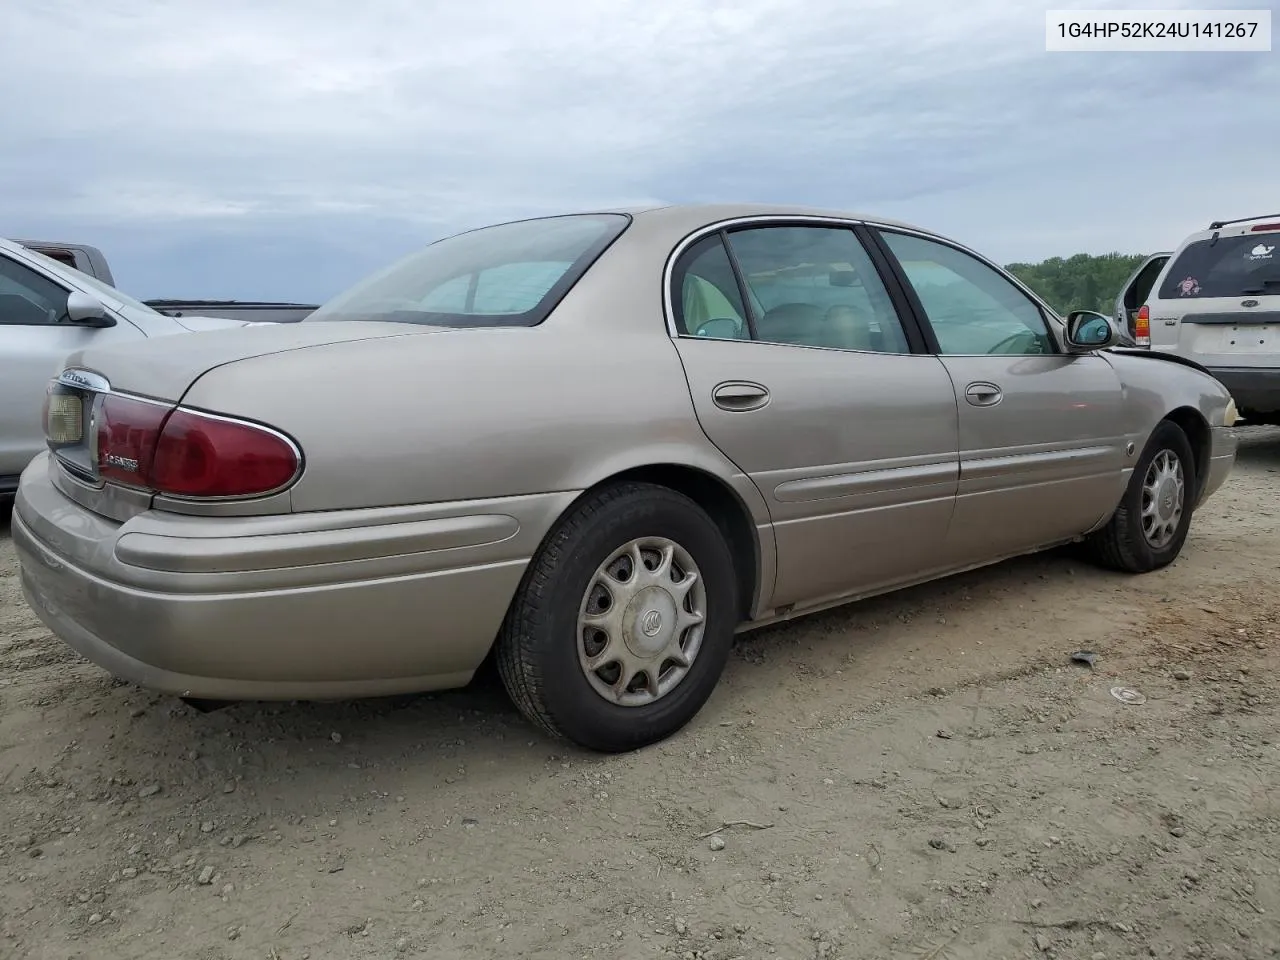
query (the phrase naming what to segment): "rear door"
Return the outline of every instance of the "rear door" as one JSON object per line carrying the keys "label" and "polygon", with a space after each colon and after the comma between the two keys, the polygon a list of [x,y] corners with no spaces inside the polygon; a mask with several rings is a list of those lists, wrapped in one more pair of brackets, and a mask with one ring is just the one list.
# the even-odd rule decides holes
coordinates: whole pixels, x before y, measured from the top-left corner
{"label": "rear door", "polygon": [[1280,367],[1280,229],[1267,232],[1247,229],[1191,242],[1178,253],[1150,303],[1152,347],[1184,355],[1210,368]]}
{"label": "rear door", "polygon": [[140,337],[142,332],[121,318],[113,328],[92,328],[69,323],[66,307],[69,290],[51,278],[0,251],[0,483],[11,487],[13,480],[45,446],[41,413],[47,382],[56,375],[64,358],[74,350]]}
{"label": "rear door", "polygon": [[770,606],[803,605],[901,582],[938,568],[938,555],[953,508],[958,469],[955,397],[946,371],[937,358],[926,354],[920,330],[904,323],[871,257],[850,225],[830,221],[760,221],[708,233],[685,247],[673,266],[670,291],[676,347],[684,365],[696,413],[705,433],[758,487],[767,501],[774,527],[778,573]]}
{"label": "rear door", "polygon": [[1040,306],[1000,270],[965,251],[935,238],[885,228],[877,232],[898,265],[934,339],[933,345],[951,378],[959,412],[960,476],[956,508],[947,543],[947,560],[959,564],[981,562],[1034,549],[1084,533],[1114,507],[1122,493],[1125,462],[1121,384],[1111,365],[1100,355],[1067,355],[1061,351]]}

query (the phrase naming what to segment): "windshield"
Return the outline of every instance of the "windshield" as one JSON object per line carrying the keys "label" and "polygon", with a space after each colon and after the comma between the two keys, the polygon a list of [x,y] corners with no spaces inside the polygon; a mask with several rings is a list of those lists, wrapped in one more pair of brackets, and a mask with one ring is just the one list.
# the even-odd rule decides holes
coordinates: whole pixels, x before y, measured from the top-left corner
{"label": "windshield", "polygon": [[605,214],[550,217],[491,226],[443,239],[381,271],[325,304],[301,321],[370,320],[459,327],[532,326],[541,322],[609,244],[621,234],[631,220],[625,215]]}
{"label": "windshield", "polygon": [[1280,234],[1271,233],[1226,237],[1220,237],[1217,241],[1203,240],[1188,245],[1169,269],[1161,285],[1158,297],[1163,300],[1221,298],[1280,294]]}

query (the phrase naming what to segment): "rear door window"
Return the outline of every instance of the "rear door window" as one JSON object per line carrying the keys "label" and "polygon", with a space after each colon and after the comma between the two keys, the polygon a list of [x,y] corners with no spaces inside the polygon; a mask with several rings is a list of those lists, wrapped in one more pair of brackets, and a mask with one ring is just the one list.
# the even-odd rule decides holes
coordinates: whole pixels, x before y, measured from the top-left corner
{"label": "rear door window", "polygon": [[1270,233],[1227,237],[1197,241],[1187,246],[1177,257],[1160,286],[1159,295],[1161,300],[1232,298],[1263,295],[1280,295],[1280,234]]}
{"label": "rear door window", "polygon": [[737,228],[728,233],[728,244],[740,269],[746,291],[758,311],[756,338],[766,342],[884,353],[910,353],[909,342],[894,305],[874,265],[856,234],[846,227],[769,225]]}

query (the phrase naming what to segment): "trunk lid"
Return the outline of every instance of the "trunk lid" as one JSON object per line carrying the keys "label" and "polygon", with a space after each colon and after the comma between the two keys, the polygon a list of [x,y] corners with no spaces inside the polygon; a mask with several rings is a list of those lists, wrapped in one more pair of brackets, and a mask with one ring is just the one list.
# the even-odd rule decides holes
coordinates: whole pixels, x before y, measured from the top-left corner
{"label": "trunk lid", "polygon": [[[168,412],[178,405],[193,383],[211,369],[242,360],[322,346],[441,332],[441,328],[395,323],[361,322],[304,323],[300,324],[234,324],[233,328],[157,337],[116,348],[91,348],[71,353],[45,401],[46,440],[55,462],[53,478],[63,493],[96,513],[122,522],[149,508],[154,494],[143,485],[120,485],[105,478],[98,441],[109,428],[108,398],[119,393],[146,400],[149,412],[143,417],[149,427],[158,430]],[[137,470],[140,460],[118,459],[119,452],[108,447],[107,464]],[[127,405],[132,401],[126,396],[119,401]],[[125,450],[125,458],[138,455]]]}
{"label": "trunk lid", "polygon": [[357,322],[311,322],[302,324],[237,324],[229,328],[203,330],[176,336],[158,337],[113,348],[89,348],[70,354],[63,367],[85,370],[106,378],[112,389],[176,402],[199,376],[211,369],[234,361],[321,345],[438,332],[438,328],[399,323]]}

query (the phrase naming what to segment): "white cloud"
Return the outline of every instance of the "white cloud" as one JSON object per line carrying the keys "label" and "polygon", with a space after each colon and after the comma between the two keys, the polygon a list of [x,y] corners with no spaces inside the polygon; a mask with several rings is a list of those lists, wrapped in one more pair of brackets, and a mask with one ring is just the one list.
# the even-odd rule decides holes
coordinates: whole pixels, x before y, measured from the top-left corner
{"label": "white cloud", "polygon": [[[1274,155],[1280,139],[1269,113],[1280,73],[1270,55],[1045,54],[1043,9],[1003,1],[792,0],[469,0],[465,3],[311,0],[193,2],[45,0],[7,8],[0,31],[0,80],[26,94],[0,98],[0,191],[14,234],[94,232],[132,251],[121,272],[151,286],[173,260],[155,257],[158,231],[180,239],[227,238],[216,268],[251,271],[237,282],[261,285],[251,253],[256,236],[304,244],[321,235],[396,222],[422,238],[510,216],[663,199],[768,199],[877,210],[947,229],[1007,260],[1101,248],[1158,246],[1164,230],[1262,201],[1273,178],[1249,158]],[[297,279],[299,297],[327,295],[337,264]]]}

